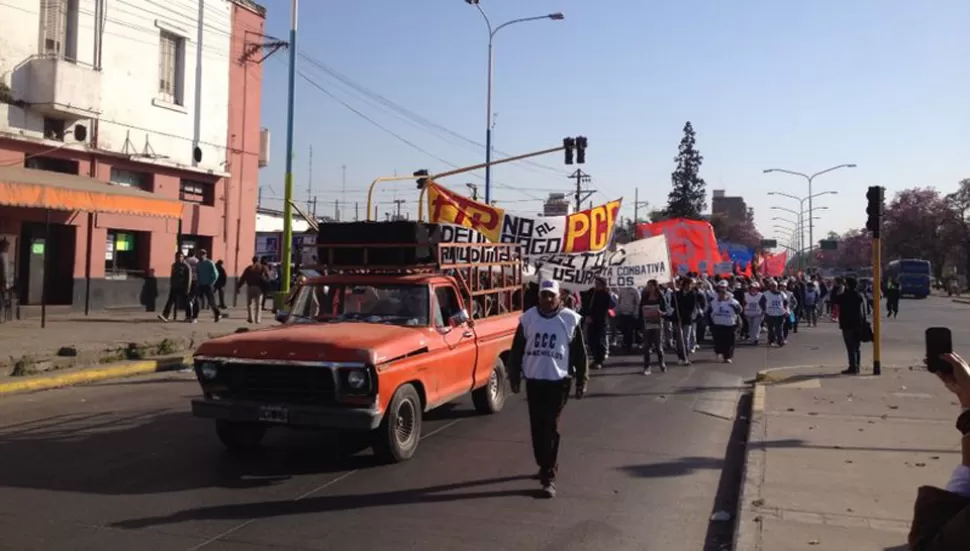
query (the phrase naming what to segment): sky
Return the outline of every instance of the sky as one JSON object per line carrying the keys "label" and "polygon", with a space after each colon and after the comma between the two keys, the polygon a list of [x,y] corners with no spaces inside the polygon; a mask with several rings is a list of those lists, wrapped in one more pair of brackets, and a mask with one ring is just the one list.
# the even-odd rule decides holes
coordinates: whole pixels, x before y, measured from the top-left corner
{"label": "sky", "polygon": [[[520,23],[503,28],[494,38],[493,123],[495,158],[558,146],[564,136],[588,136],[586,172],[591,174],[594,204],[623,197],[623,216],[632,218],[635,189],[648,205],[639,212],[665,205],[677,149],[686,120],[695,127],[708,193],[717,188],[745,198],[764,237],[782,237],[773,216],[793,217],[772,207],[799,210],[798,201],[768,195],[772,190],[807,197],[807,181],[793,176],[762,173],[766,168],[782,168],[810,174],[845,162],[859,165],[816,178],[811,192],[837,191],[816,199],[814,238],[864,226],[866,187],[885,185],[888,197],[905,188],[931,186],[948,193],[970,173],[970,30],[970,3],[965,0],[814,0],[810,2],[780,2],[776,0],[597,0],[480,0],[494,26],[512,19],[562,12],[566,19]],[[343,216],[364,215],[365,190],[373,178],[428,168],[433,172],[484,161],[488,32],[479,12],[463,0],[301,2],[299,14],[297,87],[295,96],[294,173],[296,199],[318,196],[317,214],[334,214],[334,201],[344,201]],[[492,197],[499,206],[518,212],[537,213],[548,192],[573,190],[561,153],[534,159],[536,164],[514,163],[492,169]],[[264,206],[278,209],[284,189],[288,53],[283,50],[264,62],[262,122],[272,133],[272,163],[259,174]],[[380,186],[378,215],[396,211],[395,198],[414,217],[418,196],[413,181]],[[262,0],[267,9],[267,34],[287,40],[290,22],[289,0]],[[474,182],[484,194],[483,171],[444,179],[443,183],[459,191]]]}

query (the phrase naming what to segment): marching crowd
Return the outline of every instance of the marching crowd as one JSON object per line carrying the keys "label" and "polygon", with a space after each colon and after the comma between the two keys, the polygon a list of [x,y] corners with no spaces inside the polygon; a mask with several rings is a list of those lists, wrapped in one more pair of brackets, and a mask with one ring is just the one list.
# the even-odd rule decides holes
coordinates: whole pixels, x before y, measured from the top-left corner
{"label": "marching crowd", "polygon": [[[688,365],[709,334],[716,360],[731,364],[736,345],[743,342],[758,347],[763,341],[770,347],[785,347],[791,334],[798,333],[800,327],[816,327],[820,318],[838,323],[843,334],[849,362],[845,374],[858,374],[861,343],[871,341],[871,327],[868,320],[872,310],[872,294],[854,278],[838,277],[827,281],[818,276],[762,277],[733,276],[724,278],[691,273],[667,284],[652,280],[642,289],[631,287],[609,289],[601,277],[592,289],[578,295],[565,290],[561,290],[564,306],[577,310],[582,315],[593,369],[601,368],[612,347],[630,355],[638,344],[643,352],[643,374],[650,374],[654,365],[666,372],[666,355],[670,350],[675,354],[680,365]],[[898,284],[891,280],[887,285],[887,310],[890,316],[898,315]]]}

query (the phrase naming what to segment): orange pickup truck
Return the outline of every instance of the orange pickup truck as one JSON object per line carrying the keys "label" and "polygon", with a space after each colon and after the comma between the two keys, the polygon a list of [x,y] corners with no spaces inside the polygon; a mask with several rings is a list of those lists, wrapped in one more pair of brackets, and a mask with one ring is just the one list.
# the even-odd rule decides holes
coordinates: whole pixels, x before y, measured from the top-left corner
{"label": "orange pickup truck", "polygon": [[420,441],[423,413],[470,393],[477,411],[490,414],[501,410],[509,391],[504,366],[523,305],[522,258],[518,246],[507,244],[439,244],[440,227],[430,224],[391,222],[329,224],[321,226],[316,245],[325,275],[308,280],[295,294],[290,311],[279,316],[283,325],[235,334],[205,342],[194,353],[194,368],[204,396],[191,402],[194,416],[215,419],[217,435],[230,450],[250,450],[259,446],[268,427],[336,429],[369,433],[374,452],[385,461],[396,462],[412,458]]}

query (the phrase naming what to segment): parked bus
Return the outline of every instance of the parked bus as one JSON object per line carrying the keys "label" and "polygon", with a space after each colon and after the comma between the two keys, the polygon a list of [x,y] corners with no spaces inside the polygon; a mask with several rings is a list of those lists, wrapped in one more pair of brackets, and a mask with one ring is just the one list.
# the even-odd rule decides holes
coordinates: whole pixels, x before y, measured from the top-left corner
{"label": "parked bus", "polygon": [[885,271],[884,282],[895,277],[899,282],[902,296],[911,295],[917,298],[926,298],[931,293],[931,280],[932,276],[931,265],[929,261],[920,259],[901,259],[890,262]]}

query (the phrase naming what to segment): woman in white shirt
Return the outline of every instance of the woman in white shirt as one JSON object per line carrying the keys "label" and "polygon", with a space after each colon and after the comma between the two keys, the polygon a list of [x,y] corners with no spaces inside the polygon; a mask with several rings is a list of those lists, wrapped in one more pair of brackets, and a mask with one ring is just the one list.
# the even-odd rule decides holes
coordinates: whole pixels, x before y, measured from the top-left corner
{"label": "woman in white shirt", "polygon": [[747,320],[748,324],[751,341],[756,346],[760,344],[760,338],[764,317],[766,301],[764,295],[761,291],[759,282],[754,281],[749,287],[748,292],[744,297],[744,315]]}
{"label": "woman in white shirt", "polygon": [[710,304],[711,327],[714,344],[714,349],[717,359],[722,360],[726,363],[732,362],[735,345],[736,329],[739,324],[742,311],[740,303],[733,297],[726,280],[722,280],[717,285],[718,297]]}

